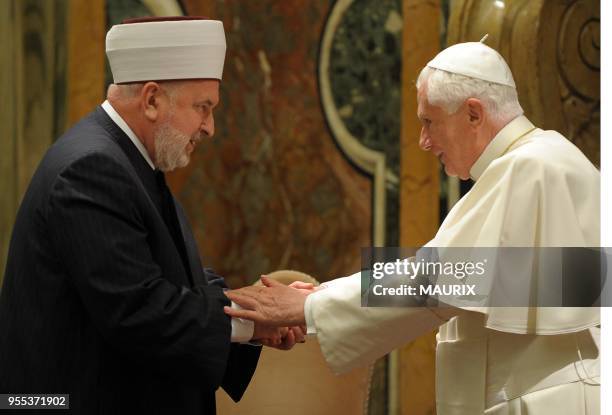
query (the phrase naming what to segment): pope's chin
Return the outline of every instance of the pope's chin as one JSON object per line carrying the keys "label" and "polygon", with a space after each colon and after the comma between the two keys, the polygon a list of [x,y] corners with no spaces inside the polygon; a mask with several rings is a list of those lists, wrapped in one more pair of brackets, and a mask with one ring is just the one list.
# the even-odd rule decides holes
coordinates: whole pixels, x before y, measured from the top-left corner
{"label": "pope's chin", "polygon": [[454,168],[453,167],[448,165],[445,160],[445,155],[444,153],[440,153],[437,157],[438,157],[439,161],[444,168],[444,170],[447,176],[453,177],[457,177],[458,175]]}
{"label": "pope's chin", "polygon": [[443,163],[445,173],[450,177],[457,177],[461,180],[467,180],[470,178],[469,173],[465,174],[461,174],[459,173],[454,169]]}
{"label": "pope's chin", "polygon": [[450,166],[445,163],[442,158],[443,157],[440,157],[440,161],[442,165],[447,176],[453,177],[457,177],[458,175],[456,171]]}

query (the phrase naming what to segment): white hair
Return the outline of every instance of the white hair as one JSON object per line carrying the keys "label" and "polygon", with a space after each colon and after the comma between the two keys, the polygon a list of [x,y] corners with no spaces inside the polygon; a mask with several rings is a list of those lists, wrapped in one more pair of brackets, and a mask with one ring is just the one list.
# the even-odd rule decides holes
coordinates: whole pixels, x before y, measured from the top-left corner
{"label": "white hair", "polygon": [[481,101],[488,116],[495,122],[506,123],[524,113],[519,101],[516,89],[512,87],[469,77],[425,66],[420,73],[416,85],[419,90],[423,84],[427,86],[426,96],[429,104],[441,107],[448,114],[454,114],[468,98],[476,98]]}
{"label": "white hair", "polygon": [[117,88],[122,97],[127,98],[132,98],[137,97],[140,93],[144,83],[132,83],[130,84],[119,84],[118,83]]}

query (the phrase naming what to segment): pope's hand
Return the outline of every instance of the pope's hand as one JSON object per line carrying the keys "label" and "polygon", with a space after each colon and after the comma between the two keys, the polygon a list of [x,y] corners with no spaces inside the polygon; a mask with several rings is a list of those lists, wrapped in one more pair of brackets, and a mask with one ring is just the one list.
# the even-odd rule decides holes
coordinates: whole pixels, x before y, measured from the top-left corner
{"label": "pope's hand", "polygon": [[268,346],[274,347],[278,345],[282,342],[282,338],[286,335],[288,330],[285,328],[281,328],[274,326],[257,323],[254,323],[254,329],[253,336],[251,340],[253,341],[257,341]]}
{"label": "pope's hand", "polygon": [[314,284],[300,281],[296,281],[288,285],[289,287],[300,290],[305,293],[309,294],[319,289],[319,287],[315,287]]}
{"label": "pope's hand", "polygon": [[267,339],[259,340],[262,344],[269,347],[273,347],[282,350],[289,350],[293,348],[296,343],[305,343],[304,337],[306,332],[305,328],[299,327],[291,327],[289,328],[280,328],[281,332],[281,337],[280,341],[272,342]]}
{"label": "pope's hand", "polygon": [[283,326],[290,327],[305,325],[304,304],[307,296],[315,290],[310,284],[303,283],[290,287],[262,276],[261,280],[264,286],[249,286],[234,290],[225,291],[225,295],[232,301],[244,308],[240,310],[224,307],[225,313],[233,317],[248,319],[260,324],[279,327]]}
{"label": "pope's hand", "polygon": [[266,346],[276,348],[282,350],[290,350],[297,343],[301,343],[305,342],[304,338],[306,331],[305,327],[276,327],[255,323],[254,333],[251,340],[256,341]]}

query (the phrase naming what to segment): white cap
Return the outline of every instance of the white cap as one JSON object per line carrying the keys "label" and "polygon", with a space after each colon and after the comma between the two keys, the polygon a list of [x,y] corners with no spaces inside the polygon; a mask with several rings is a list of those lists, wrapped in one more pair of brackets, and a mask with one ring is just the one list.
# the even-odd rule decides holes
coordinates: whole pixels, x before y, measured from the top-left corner
{"label": "white cap", "polygon": [[124,21],[124,24],[114,25],[106,35],[106,52],[113,76],[114,84],[147,81],[190,79],[221,79],[223,70],[226,47],[226,41],[222,22],[200,18],[170,18],[135,19]]}
{"label": "white cap", "polygon": [[504,59],[498,52],[484,44],[480,42],[471,42],[455,44],[442,51],[427,64],[428,67],[434,68],[466,76],[516,88],[516,85],[509,67]]}

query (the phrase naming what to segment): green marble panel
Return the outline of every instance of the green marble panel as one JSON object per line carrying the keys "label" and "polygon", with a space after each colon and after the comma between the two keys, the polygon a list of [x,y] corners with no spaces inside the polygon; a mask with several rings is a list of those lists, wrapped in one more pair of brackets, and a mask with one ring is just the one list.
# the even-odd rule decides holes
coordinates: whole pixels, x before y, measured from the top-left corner
{"label": "green marble panel", "polygon": [[[364,145],[372,149],[385,152],[387,166],[394,174],[399,175],[400,155],[399,147],[401,122],[401,77],[402,31],[403,21],[401,0],[355,0],[345,12],[335,34],[332,45],[329,73],[332,93],[340,115],[347,129]],[[385,234],[386,245],[395,247],[399,242],[399,192],[397,187],[389,186],[386,191]]]}
{"label": "green marble panel", "polygon": [[388,166],[397,174],[399,170],[399,154],[401,86],[402,8],[400,0],[355,0],[343,16],[339,26],[336,31],[332,46],[330,68],[331,87],[336,105],[349,131],[367,147],[385,152]]}

